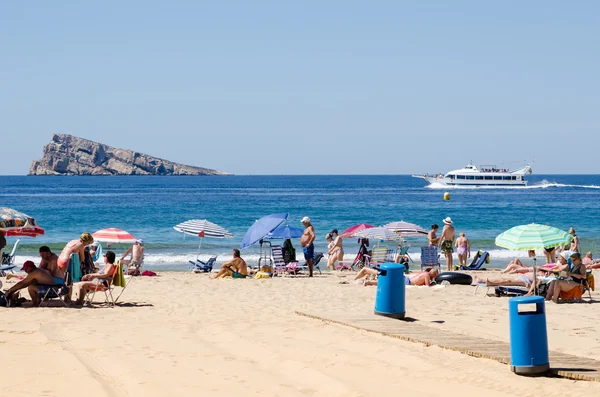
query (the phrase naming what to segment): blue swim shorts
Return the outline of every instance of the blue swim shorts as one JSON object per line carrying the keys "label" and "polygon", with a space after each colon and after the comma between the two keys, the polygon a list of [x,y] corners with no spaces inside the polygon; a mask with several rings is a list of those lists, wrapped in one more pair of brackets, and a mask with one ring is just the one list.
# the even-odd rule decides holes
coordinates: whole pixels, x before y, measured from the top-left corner
{"label": "blue swim shorts", "polygon": [[308,247],[302,246],[304,247],[302,247],[305,260],[312,259],[314,259],[314,244],[312,244]]}

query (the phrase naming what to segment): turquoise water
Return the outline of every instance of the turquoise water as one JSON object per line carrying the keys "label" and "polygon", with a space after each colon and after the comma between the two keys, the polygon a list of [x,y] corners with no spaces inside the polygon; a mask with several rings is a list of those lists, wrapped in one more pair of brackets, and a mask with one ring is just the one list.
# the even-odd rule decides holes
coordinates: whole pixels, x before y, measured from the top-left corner
{"label": "turquoise water", "polygon": [[[148,268],[184,269],[188,260],[196,255],[199,239],[176,232],[172,226],[189,219],[207,219],[223,226],[234,234],[234,238],[224,240],[204,239],[201,255],[219,254],[221,262],[231,257],[231,248],[238,247],[245,232],[255,220],[269,213],[290,212],[288,224],[299,227],[302,216],[310,216],[317,232],[316,250],[326,250],[325,234],[333,228],[341,230],[358,223],[370,223],[376,225],[402,220],[416,223],[428,229],[433,222],[442,225],[442,218],[452,216],[457,232],[465,231],[473,248],[490,251],[495,264],[505,263],[512,255],[525,257],[525,253],[508,251],[494,246],[495,235],[515,225],[533,222],[552,225],[566,230],[573,225],[580,237],[583,251],[600,249],[600,175],[531,175],[528,188],[473,188],[435,189],[426,187],[423,180],[402,176],[248,176],[214,177],[43,177],[0,176],[0,205],[18,209],[36,218],[47,234],[36,238],[22,238],[17,263],[36,256],[38,247],[44,244],[59,252],[68,240],[78,237],[81,232],[113,227],[124,229],[146,242]],[[258,246],[243,251],[243,255],[251,264],[258,260]],[[351,260],[358,247],[354,239],[344,241],[347,254]],[[419,246],[425,243],[425,239],[411,239],[411,255],[418,258]],[[451,193],[451,200],[443,201],[444,191]],[[127,248],[116,246],[117,252]],[[9,246],[15,239],[9,237]]]}

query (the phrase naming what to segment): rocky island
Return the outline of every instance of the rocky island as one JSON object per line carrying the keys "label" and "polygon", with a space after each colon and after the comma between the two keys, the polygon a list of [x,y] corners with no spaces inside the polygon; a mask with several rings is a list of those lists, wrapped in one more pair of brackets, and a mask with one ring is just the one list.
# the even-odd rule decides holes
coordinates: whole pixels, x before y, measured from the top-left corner
{"label": "rocky island", "polygon": [[33,161],[30,167],[29,175],[232,175],[227,173],[216,170],[180,164],[126,149],[115,148],[99,143],[65,134],[54,134],[50,143],[44,146],[42,159]]}

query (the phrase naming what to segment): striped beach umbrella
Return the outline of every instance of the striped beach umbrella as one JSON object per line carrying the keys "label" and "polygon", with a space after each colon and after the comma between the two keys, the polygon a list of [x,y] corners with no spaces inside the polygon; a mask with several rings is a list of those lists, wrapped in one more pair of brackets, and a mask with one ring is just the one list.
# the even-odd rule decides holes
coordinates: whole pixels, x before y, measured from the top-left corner
{"label": "striped beach umbrella", "polygon": [[33,229],[37,226],[36,222],[34,218],[28,215],[14,209],[6,207],[0,207],[0,230],[5,231],[16,230]]}
{"label": "striped beach umbrella", "polygon": [[204,238],[230,238],[234,235],[221,226],[204,219],[200,220],[196,219],[192,219],[181,223],[173,227],[176,231],[186,234],[200,237],[200,240],[197,252],[197,257],[199,256],[202,244]]}
{"label": "striped beach umbrella", "polygon": [[350,227],[339,234],[340,237],[345,238],[353,238],[358,236],[355,234],[366,229],[372,228],[376,227],[374,225],[366,224],[359,224]]}
{"label": "striped beach umbrella", "polygon": [[497,246],[513,250],[531,250],[563,246],[570,243],[573,238],[573,236],[566,232],[557,228],[545,225],[532,223],[532,224],[516,226],[504,232],[497,236],[495,242]]}
{"label": "striped beach umbrella", "polygon": [[104,242],[109,244],[116,243],[135,243],[136,239],[133,235],[123,230],[116,228],[107,228],[96,231],[92,236],[96,242]]}
{"label": "striped beach umbrella", "polygon": [[396,233],[389,229],[382,227],[375,227],[371,228],[368,228],[353,234],[357,237],[383,241],[401,241],[404,239],[400,235]]}
{"label": "striped beach umbrella", "polygon": [[427,235],[427,231],[423,228],[415,224],[403,221],[393,222],[384,225],[383,227],[401,235],[405,237],[422,237]]}
{"label": "striped beach umbrella", "polygon": [[193,219],[181,223],[173,227],[177,231],[190,235],[194,235],[202,238],[206,237],[213,238],[230,238],[234,235],[224,228],[205,219],[199,220]]}

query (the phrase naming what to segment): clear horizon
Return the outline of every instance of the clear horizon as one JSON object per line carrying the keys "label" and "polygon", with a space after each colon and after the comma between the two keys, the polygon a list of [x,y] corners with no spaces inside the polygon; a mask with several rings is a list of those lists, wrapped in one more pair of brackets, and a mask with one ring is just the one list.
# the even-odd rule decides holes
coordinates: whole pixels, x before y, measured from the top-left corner
{"label": "clear horizon", "polygon": [[0,42],[2,87],[1,101],[3,158],[0,175],[26,175],[32,161],[40,158],[53,133],[63,133],[181,163],[244,175],[403,175],[426,172],[447,172],[472,162],[510,168],[529,162],[544,175],[600,175],[595,145],[600,129],[600,79],[600,54],[597,50],[599,3],[585,0],[571,5],[557,0],[521,2],[438,1],[420,2],[382,0],[376,3],[345,1],[286,3],[274,1],[171,2],[143,1],[88,3],[58,0],[46,3],[6,2],[0,5],[0,35],[10,39]]}

